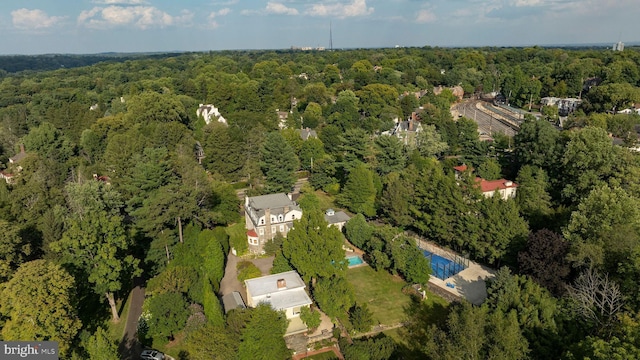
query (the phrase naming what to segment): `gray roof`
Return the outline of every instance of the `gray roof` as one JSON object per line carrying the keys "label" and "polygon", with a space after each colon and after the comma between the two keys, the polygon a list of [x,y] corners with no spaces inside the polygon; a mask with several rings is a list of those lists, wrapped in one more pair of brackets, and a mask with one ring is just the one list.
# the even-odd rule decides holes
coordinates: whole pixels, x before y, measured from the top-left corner
{"label": "gray roof", "polygon": [[346,212],[340,211],[339,212],[335,212],[334,215],[326,215],[324,216],[326,221],[330,224],[334,224],[344,222],[348,222],[346,221],[350,220],[350,216],[345,213]]}
{"label": "gray roof", "polygon": [[260,195],[262,196],[249,197],[247,203],[249,207],[258,217],[264,215],[264,209],[270,209],[272,214],[276,215],[277,214],[284,213],[284,207],[288,207],[291,210],[297,210],[301,211],[297,204],[293,201],[284,193],[276,193],[278,194]]}
{"label": "gray roof", "polygon": [[239,292],[235,291],[233,292],[222,296],[222,300],[225,312],[226,313],[234,309],[239,308],[243,308],[241,309],[247,308]]}
{"label": "gray roof", "polygon": [[297,133],[298,132],[302,139],[306,141],[309,137],[316,138],[318,137],[316,131],[308,128],[304,128],[306,129],[296,129]]}
{"label": "gray roof", "polygon": [[[286,272],[245,280],[245,284],[248,293],[255,299],[262,303],[269,303],[274,309],[279,310],[300,306],[308,305],[312,303],[305,290],[306,285],[295,270]],[[277,284],[279,279],[284,279],[287,285],[283,288],[278,289]],[[263,299],[256,299],[261,297]]]}

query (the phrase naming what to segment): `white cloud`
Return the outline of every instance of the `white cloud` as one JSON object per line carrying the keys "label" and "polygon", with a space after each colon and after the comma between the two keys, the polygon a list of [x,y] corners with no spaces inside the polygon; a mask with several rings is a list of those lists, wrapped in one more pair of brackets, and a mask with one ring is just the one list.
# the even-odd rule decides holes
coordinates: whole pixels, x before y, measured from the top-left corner
{"label": "white cloud", "polygon": [[306,14],[314,16],[330,16],[340,18],[369,15],[374,12],[374,7],[367,7],[366,0],[353,0],[349,3],[334,1],[328,4],[321,3],[312,5],[306,12]]}
{"label": "white cloud", "polygon": [[228,15],[231,11],[232,10],[228,8],[224,8],[217,11],[215,11],[211,12],[207,18],[208,22],[207,27],[214,29],[218,27],[219,27],[219,23],[217,22],[216,18]]}
{"label": "white cloud", "polygon": [[272,2],[268,2],[266,8],[266,12],[270,14],[292,15],[298,15],[298,10],[294,8],[290,8],[281,3]]}
{"label": "white cloud", "polygon": [[421,23],[430,23],[435,21],[436,19],[436,15],[432,12],[429,10],[425,9],[421,9],[418,13],[416,18],[416,22]]}
{"label": "white cloud", "polygon": [[24,8],[22,8],[11,12],[13,26],[22,30],[34,30],[48,28],[54,26],[64,20],[66,17],[54,16],[50,16],[43,11],[38,9],[31,10]]}
{"label": "white cloud", "polygon": [[[106,7],[95,7],[90,10],[82,11],[78,17],[78,24],[91,28],[106,29],[121,26],[133,26],[141,29],[145,29],[157,27],[164,27],[189,23],[193,18],[193,13],[189,11],[183,10],[179,16],[173,16],[152,6],[123,6],[113,5]],[[133,2],[138,0],[129,0]]]}

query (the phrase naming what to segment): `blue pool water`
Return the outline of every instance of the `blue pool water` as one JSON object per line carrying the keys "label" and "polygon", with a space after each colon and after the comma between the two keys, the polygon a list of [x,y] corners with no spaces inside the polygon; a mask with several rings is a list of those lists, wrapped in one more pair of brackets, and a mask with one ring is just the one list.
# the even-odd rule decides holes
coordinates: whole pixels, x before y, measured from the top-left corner
{"label": "blue pool water", "polygon": [[443,280],[447,278],[455,275],[461,271],[465,269],[465,266],[448,259],[440,256],[436,254],[430,253],[429,251],[423,250],[424,256],[430,259],[431,266],[432,270],[432,274],[438,278]]}
{"label": "blue pool water", "polygon": [[354,255],[355,256],[350,256],[345,259],[347,259],[349,264],[348,265],[349,267],[359,265],[364,263],[364,262],[360,256]]}

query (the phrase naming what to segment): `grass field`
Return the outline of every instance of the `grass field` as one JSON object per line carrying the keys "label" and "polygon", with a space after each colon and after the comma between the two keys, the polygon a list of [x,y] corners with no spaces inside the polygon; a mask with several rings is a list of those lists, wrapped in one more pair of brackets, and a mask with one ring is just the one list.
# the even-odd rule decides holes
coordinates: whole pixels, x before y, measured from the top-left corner
{"label": "grass field", "polygon": [[337,360],[338,358],[333,351],[327,351],[329,352],[324,352],[319,354],[313,355],[304,358],[302,359],[311,360]]}
{"label": "grass field", "polygon": [[411,303],[410,297],[402,293],[402,289],[406,284],[402,279],[395,277],[384,271],[377,272],[368,266],[354,268],[349,269],[347,273],[347,278],[354,288],[356,296],[356,301],[360,304],[367,304],[368,308],[373,314],[374,324],[392,325],[403,321],[406,316],[403,309]]}
{"label": "grass field", "polygon": [[[384,271],[377,272],[368,266],[349,269],[347,273],[347,278],[354,288],[356,296],[356,301],[360,304],[366,303],[369,309],[373,314],[374,324],[393,325],[404,321],[407,316],[405,309],[410,305],[412,300],[409,296],[402,293],[402,288],[408,284],[401,279],[395,277]],[[442,309],[447,307],[447,301],[427,291],[427,299],[424,301],[425,305],[431,305],[438,304],[434,308]]]}

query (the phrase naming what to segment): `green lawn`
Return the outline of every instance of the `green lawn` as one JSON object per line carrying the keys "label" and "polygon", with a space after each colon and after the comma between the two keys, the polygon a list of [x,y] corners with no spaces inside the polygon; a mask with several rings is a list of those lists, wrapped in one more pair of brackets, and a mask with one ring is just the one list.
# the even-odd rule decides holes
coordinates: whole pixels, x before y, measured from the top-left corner
{"label": "green lawn", "polygon": [[124,301],[126,302],[122,306],[122,299],[117,301],[117,307],[119,311],[120,321],[117,323],[113,323],[111,320],[111,316],[105,323],[105,328],[108,332],[111,339],[120,343],[123,337],[129,310],[129,304],[131,296],[131,291],[128,296]]}
{"label": "green lawn", "polygon": [[406,316],[403,309],[411,303],[410,297],[402,293],[402,289],[406,284],[404,281],[383,271],[377,272],[368,266],[354,268],[349,269],[347,273],[347,278],[354,288],[356,296],[356,301],[360,304],[366,303],[369,309],[373,313],[374,323],[377,324],[392,325],[403,321]]}
{"label": "green lawn", "polygon": [[[402,288],[407,284],[402,279],[395,277],[384,271],[377,272],[368,266],[354,268],[349,269],[347,273],[347,278],[354,288],[356,296],[356,301],[361,304],[366,303],[369,309],[373,314],[374,324],[392,325],[402,322],[406,319],[405,308],[411,304],[411,297],[402,293]],[[445,300],[427,291],[427,299],[424,303],[429,306],[439,305],[433,308],[441,309],[446,308],[448,304]]]}
{"label": "green lawn", "polygon": [[316,189],[315,194],[318,198],[320,203],[321,209],[325,210],[329,208],[331,208],[336,209],[337,207],[334,202],[334,197],[321,190],[317,190]]}

